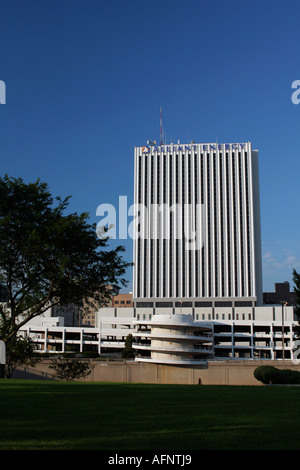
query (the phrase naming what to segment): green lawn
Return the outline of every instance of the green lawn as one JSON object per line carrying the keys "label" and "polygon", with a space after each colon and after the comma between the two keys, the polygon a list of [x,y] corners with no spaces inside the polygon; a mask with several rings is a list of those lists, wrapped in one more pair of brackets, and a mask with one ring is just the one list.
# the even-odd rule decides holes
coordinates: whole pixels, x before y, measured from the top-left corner
{"label": "green lawn", "polygon": [[92,383],[73,383],[49,381],[9,380],[1,379],[0,384],[0,401],[1,405],[0,426],[0,450],[16,449],[39,450],[169,450],[257,450],[266,449],[291,450],[300,449],[299,429],[300,415],[300,387],[229,386],[167,385]]}

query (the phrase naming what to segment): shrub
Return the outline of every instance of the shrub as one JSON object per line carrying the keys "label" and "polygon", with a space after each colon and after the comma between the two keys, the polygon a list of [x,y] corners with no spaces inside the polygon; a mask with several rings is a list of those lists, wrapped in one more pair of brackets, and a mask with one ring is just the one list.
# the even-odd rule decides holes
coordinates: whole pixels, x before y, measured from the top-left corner
{"label": "shrub", "polygon": [[69,381],[76,380],[83,378],[90,374],[94,366],[86,362],[79,361],[75,359],[67,359],[59,357],[51,362],[50,368],[55,370],[56,375],[58,379],[63,380]]}
{"label": "shrub", "polygon": [[280,370],[272,366],[260,366],[254,370],[254,375],[256,379],[264,384],[300,384],[300,372],[287,369]]}
{"label": "shrub", "polygon": [[282,381],[281,383],[288,384],[300,384],[300,372],[292,370],[286,369],[285,369],[281,371],[281,375]]}
{"label": "shrub", "polygon": [[133,342],[133,336],[134,335],[130,334],[126,337],[125,344],[125,346],[122,352],[122,357],[123,359],[130,358],[134,358],[135,356],[135,354],[132,346]]}
{"label": "shrub", "polygon": [[257,368],[256,368],[254,372],[254,375],[257,380],[262,382],[263,384],[278,383],[277,380],[279,380],[279,370],[272,366],[261,366]]}

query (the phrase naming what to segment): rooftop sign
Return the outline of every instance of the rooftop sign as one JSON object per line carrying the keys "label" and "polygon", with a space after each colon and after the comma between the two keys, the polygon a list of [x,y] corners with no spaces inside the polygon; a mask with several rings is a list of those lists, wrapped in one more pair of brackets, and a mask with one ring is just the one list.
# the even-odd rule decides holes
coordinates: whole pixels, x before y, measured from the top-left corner
{"label": "rooftop sign", "polygon": [[183,145],[179,144],[175,145],[164,145],[160,146],[152,145],[154,146],[149,145],[149,146],[142,147],[142,153],[147,154],[147,153],[163,151],[164,152],[183,151],[190,151],[194,150],[203,151],[230,150],[234,150],[243,149],[246,147],[246,143],[229,143],[231,144],[225,143],[211,143],[209,144],[193,144]]}

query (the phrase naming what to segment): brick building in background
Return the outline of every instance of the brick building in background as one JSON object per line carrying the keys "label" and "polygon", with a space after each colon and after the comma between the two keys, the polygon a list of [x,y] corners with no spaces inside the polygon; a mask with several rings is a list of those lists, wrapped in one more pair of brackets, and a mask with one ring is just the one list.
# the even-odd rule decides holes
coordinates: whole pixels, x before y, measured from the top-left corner
{"label": "brick building in background", "polygon": [[133,307],[132,297],[132,293],[122,293],[124,294],[119,294],[112,297],[112,299],[111,306],[114,307],[121,308],[119,307],[125,308],[129,308]]}

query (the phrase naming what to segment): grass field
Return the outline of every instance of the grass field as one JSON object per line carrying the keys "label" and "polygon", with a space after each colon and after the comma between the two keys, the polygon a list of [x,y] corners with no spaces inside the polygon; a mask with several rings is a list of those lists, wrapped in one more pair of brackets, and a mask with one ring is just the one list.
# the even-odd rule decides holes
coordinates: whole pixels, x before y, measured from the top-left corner
{"label": "grass field", "polygon": [[0,401],[1,405],[0,426],[0,450],[165,450],[267,450],[300,450],[300,387],[294,387],[166,385],[94,383],[10,380],[1,379],[0,384]]}

